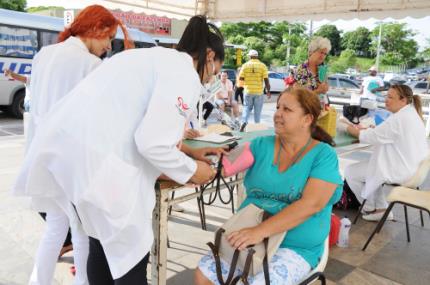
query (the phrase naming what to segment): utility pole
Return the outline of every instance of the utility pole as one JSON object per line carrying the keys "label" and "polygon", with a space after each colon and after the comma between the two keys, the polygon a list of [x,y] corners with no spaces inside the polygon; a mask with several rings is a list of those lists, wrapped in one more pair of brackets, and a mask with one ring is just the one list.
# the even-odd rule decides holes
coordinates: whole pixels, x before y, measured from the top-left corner
{"label": "utility pole", "polygon": [[381,45],[382,29],[382,22],[379,22],[379,31],[378,42],[377,49],[376,64],[376,68],[378,71],[379,73],[379,67],[380,55]]}
{"label": "utility pole", "polygon": [[291,38],[291,25],[292,24],[288,23],[288,38],[286,58],[287,74],[289,74],[290,68],[290,62],[289,64],[290,58],[290,54]]}
{"label": "utility pole", "polygon": [[311,38],[313,33],[313,22],[314,21],[310,20],[309,34],[309,38]]}

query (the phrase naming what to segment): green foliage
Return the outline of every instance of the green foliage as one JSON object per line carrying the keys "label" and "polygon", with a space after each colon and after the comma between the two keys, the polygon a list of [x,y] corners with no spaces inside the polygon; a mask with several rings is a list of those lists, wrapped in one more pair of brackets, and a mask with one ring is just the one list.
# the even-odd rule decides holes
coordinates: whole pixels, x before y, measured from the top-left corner
{"label": "green foliage", "polygon": [[339,55],[341,52],[341,31],[339,31],[335,25],[324,25],[320,27],[320,29],[314,35],[324,37],[329,39],[332,47],[330,53],[332,55]]}
{"label": "green foliage", "polygon": [[[305,35],[306,28],[304,24],[291,24],[291,34],[289,37],[289,23],[285,21],[271,23],[262,21],[255,23],[223,23],[220,29],[228,43],[245,45],[248,49],[243,52],[243,62],[248,59],[246,55],[250,49],[256,49],[259,53],[259,57],[265,64],[278,66],[286,64],[286,54],[288,41],[290,41],[290,48],[291,60],[296,52],[296,48],[300,46]],[[235,62],[235,52],[227,52],[226,58],[226,62]]]}
{"label": "green foliage", "polygon": [[348,49],[343,51],[342,51],[341,55],[337,58],[335,58],[331,59],[329,63],[330,67],[330,71],[333,73],[344,73],[347,68],[351,67],[355,67],[357,60],[356,56],[355,55],[355,51]]}
{"label": "green foliage", "polygon": [[[306,61],[309,41],[305,25],[300,23],[296,24],[290,24],[286,21],[269,23],[261,21],[254,23],[223,23],[220,28],[227,42],[233,44],[239,44],[248,47],[243,52],[243,62],[248,61],[247,52],[251,49],[257,50],[262,61],[268,65],[281,66],[286,65],[287,47],[290,42],[290,64],[296,65]],[[375,62],[377,41],[379,31],[379,26],[371,31],[363,27],[359,27],[355,30],[343,34],[333,25],[323,25],[314,35],[326,37],[331,41],[332,46],[330,62],[338,73],[349,67],[355,67],[365,71]],[[413,38],[414,32],[408,29],[406,24],[400,23],[383,23],[381,58],[380,66],[403,65],[413,66],[419,62],[430,59],[430,40],[427,48],[422,53],[418,53],[418,45]],[[226,63],[234,65],[236,61],[235,51],[227,48]],[[290,25],[292,34],[287,33]]]}
{"label": "green foliage", "polygon": [[11,10],[20,11],[25,11],[25,8],[27,4],[27,1],[25,0],[1,0],[0,3],[0,8]]}
{"label": "green foliage", "polygon": [[371,41],[370,32],[367,28],[363,27],[359,27],[354,31],[347,32],[343,34],[341,42],[342,49],[349,49],[355,51],[355,54],[359,56],[366,56],[366,57],[370,56],[370,52],[369,48]]}
{"label": "green foliage", "polygon": [[[418,50],[418,43],[412,38],[415,34],[414,32],[406,27],[406,23],[382,23],[381,50],[381,60],[383,64],[392,65],[406,64],[413,65],[417,61],[416,57]],[[371,51],[376,55],[377,46],[379,31],[379,25],[371,32],[372,42]]]}
{"label": "green foliage", "polygon": [[59,6],[39,6],[35,7],[31,7],[26,10],[28,13],[32,13],[40,11],[48,10],[53,9],[51,10],[59,9],[63,9],[64,11],[64,8]]}

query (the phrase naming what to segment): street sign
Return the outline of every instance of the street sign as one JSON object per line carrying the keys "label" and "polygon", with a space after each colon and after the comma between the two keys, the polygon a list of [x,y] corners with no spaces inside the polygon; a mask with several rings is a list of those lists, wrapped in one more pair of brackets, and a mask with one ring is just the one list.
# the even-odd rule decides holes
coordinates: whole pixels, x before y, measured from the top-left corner
{"label": "street sign", "polygon": [[68,26],[69,25],[73,22],[74,18],[74,11],[72,10],[65,10],[64,13],[64,26]]}

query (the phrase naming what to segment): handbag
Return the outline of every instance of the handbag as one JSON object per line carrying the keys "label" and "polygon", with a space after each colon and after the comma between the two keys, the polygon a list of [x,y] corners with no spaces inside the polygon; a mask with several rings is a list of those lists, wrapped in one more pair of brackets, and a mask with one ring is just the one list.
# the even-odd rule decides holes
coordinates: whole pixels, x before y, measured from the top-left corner
{"label": "handbag", "polygon": [[[279,233],[264,239],[261,243],[250,246],[245,250],[241,251],[232,247],[227,240],[227,236],[233,232],[244,228],[253,227],[259,224],[271,215],[253,204],[250,204],[236,213],[217,230],[215,234],[215,239],[214,243],[210,242],[208,244],[213,254],[215,260],[217,277],[221,285],[235,285],[241,280],[245,285],[248,284],[248,274],[255,275],[263,270],[265,275],[266,285],[270,284],[269,272],[268,267],[268,263],[278,249],[286,234],[286,232]],[[230,264],[230,269],[226,280],[224,281],[221,270],[221,264],[220,259],[222,259]],[[242,270],[242,274],[234,277],[234,272],[238,266]]]}
{"label": "handbag", "polygon": [[333,107],[329,107],[327,111],[324,113],[326,114],[317,119],[317,125],[319,126],[325,131],[333,138],[336,136],[336,132],[337,114],[336,109]]}
{"label": "handbag", "polygon": [[355,124],[359,124],[359,118],[365,115],[369,111],[365,108],[360,107],[362,106],[350,105],[344,105],[343,108],[343,116],[348,119],[351,123]]}

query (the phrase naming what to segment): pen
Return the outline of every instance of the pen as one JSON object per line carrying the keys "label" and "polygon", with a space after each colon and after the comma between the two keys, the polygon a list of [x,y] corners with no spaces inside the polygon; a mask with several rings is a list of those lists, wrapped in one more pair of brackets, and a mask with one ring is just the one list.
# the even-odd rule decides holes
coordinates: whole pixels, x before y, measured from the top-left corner
{"label": "pen", "polygon": [[190,122],[191,129],[195,129],[194,128],[192,121],[190,121]]}

